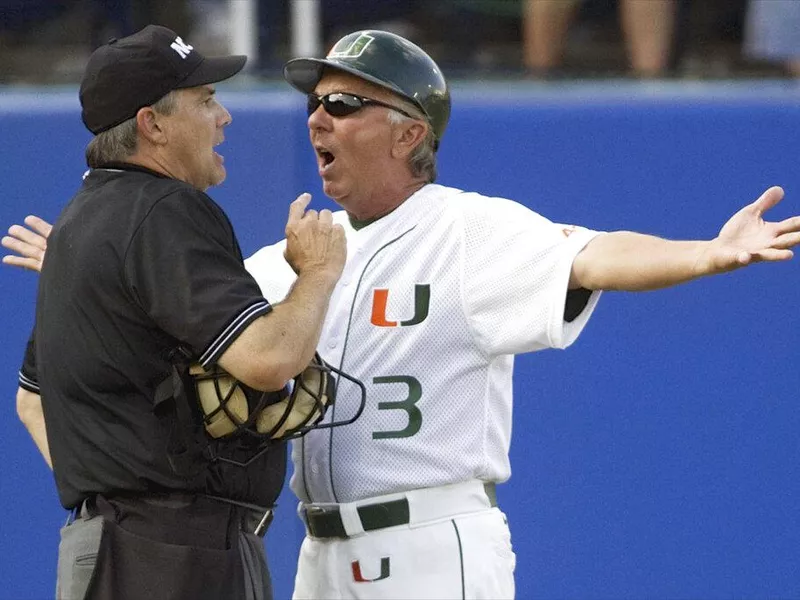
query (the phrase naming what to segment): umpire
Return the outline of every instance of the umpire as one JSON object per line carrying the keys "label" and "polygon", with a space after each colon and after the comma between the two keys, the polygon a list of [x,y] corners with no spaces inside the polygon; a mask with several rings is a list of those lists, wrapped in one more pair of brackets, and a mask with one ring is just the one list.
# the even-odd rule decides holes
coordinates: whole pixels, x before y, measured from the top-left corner
{"label": "umpire", "polygon": [[203,443],[203,422],[192,408],[188,363],[223,369],[251,388],[280,395],[287,382],[311,363],[332,289],[340,276],[346,254],[343,231],[332,223],[329,211],[304,211],[310,197],[303,195],[290,205],[286,257],[300,276],[287,300],[271,306],[244,267],[238,243],[226,214],[204,191],[225,179],[224,159],[214,151],[232,117],[215,98],[213,84],[235,75],[245,65],[245,56],[205,57],[172,31],[152,26],[98,48],[90,58],[79,89],[83,122],[94,135],[86,150],[89,168],[81,187],[60,215],[49,238],[37,298],[36,322],[20,376],[21,393],[40,402],[43,416],[31,432],[54,471],[60,502],[73,513],[60,535],[57,593],[59,598],[156,599],[270,599],[271,588],[261,536],[285,477],[286,442],[256,445],[247,437],[235,436]]}

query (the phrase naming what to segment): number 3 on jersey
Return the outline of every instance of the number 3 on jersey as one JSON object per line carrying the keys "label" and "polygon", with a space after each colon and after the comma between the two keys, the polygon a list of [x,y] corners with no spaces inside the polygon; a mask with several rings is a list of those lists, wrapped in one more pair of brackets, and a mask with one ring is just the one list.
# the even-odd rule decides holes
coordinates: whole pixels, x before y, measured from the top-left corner
{"label": "number 3 on jersey", "polygon": [[401,400],[379,402],[377,406],[378,410],[404,410],[408,416],[408,424],[404,429],[396,431],[375,431],[372,435],[373,439],[403,438],[413,436],[420,430],[422,423],[422,414],[416,403],[420,400],[422,393],[421,383],[415,378],[410,376],[387,376],[373,378],[372,384],[405,384],[407,388],[407,396]]}

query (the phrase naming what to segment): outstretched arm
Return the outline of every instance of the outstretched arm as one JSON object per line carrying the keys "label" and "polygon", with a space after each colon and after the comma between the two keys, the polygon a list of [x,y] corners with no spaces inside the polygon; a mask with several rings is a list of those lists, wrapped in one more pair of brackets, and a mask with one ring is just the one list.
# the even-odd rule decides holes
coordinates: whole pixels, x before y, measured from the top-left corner
{"label": "outstretched arm", "polygon": [[763,214],[783,199],[784,191],[779,187],[772,187],[765,191],[756,201],[740,210],[729,219],[715,239],[708,241],[672,241],[646,235],[623,231],[597,236],[579,253],[573,264],[570,282],[571,289],[644,291],[673,286],[704,276],[727,272],[758,262],[790,260],[793,255],[791,248],[800,244],[800,215],[778,222],[763,221]]}
{"label": "outstretched arm", "polygon": [[16,224],[11,226],[8,231],[8,235],[2,238],[2,246],[16,254],[3,256],[3,263],[40,272],[47,245],[47,239],[52,229],[51,224],[38,217],[32,215],[25,218],[24,223],[28,228]]}
{"label": "outstretched arm", "polygon": [[48,466],[52,469],[52,464],[47,437],[40,395],[19,387],[17,393],[16,402],[18,415],[30,434]]}
{"label": "outstretched arm", "polygon": [[[767,190],[753,203],[743,208],[731,217],[713,241],[672,241],[637,233],[621,231],[598,236],[591,241],[574,260],[569,287],[575,289],[645,291],[676,285],[699,277],[727,272],[756,262],[789,260],[793,255],[791,248],[800,244],[800,215],[778,222],[763,221],[763,214],[783,199],[783,188],[773,187]],[[9,229],[9,236],[2,238],[2,245],[19,256],[4,256],[4,263],[39,271],[52,225],[37,217],[30,216],[24,219],[30,230],[16,224]]]}

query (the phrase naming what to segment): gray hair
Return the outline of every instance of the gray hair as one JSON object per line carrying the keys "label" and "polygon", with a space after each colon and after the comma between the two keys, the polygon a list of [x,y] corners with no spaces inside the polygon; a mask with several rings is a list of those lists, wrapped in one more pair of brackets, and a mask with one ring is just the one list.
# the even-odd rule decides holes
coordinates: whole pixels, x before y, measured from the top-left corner
{"label": "gray hair", "polygon": [[[97,134],[89,143],[86,149],[86,163],[91,168],[97,168],[109,163],[118,162],[123,162],[137,150],[137,122],[135,116],[106,131]],[[153,110],[164,115],[171,115],[177,107],[177,96],[172,90],[152,105]]]}
{"label": "gray hair", "polygon": [[[425,137],[421,143],[416,146],[409,157],[408,161],[409,167],[413,176],[423,178],[429,183],[433,183],[436,179],[437,175],[436,154],[435,155],[436,141],[432,126],[428,122],[427,132]],[[399,124],[414,120],[409,117],[402,114],[394,110],[390,110],[388,114],[390,123]],[[426,120],[421,117],[420,120]]]}

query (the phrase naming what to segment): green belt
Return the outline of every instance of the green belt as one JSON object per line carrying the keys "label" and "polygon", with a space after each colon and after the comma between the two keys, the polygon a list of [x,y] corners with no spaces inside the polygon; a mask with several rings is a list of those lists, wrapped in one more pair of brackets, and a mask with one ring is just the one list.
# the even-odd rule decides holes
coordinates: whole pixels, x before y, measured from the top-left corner
{"label": "green belt", "polygon": [[[356,509],[364,531],[372,531],[400,525],[408,524],[410,520],[410,512],[408,499],[402,499],[360,506]],[[348,538],[338,507],[325,507],[305,506],[300,510],[310,535],[317,538]],[[484,483],[484,489],[491,507],[497,507],[495,483]]]}

